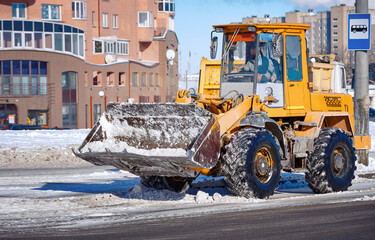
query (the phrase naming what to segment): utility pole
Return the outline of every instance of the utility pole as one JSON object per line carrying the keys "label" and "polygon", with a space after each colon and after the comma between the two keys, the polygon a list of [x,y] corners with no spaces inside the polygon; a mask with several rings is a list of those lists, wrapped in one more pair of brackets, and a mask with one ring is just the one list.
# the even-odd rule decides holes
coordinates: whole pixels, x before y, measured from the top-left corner
{"label": "utility pole", "polygon": [[[369,75],[368,61],[367,50],[355,50],[355,72],[354,95],[354,106],[355,128],[355,135],[360,136],[364,136],[369,135]],[[356,13],[368,13],[368,0],[356,0],[355,9],[356,7]],[[369,153],[368,150],[359,150],[358,153],[358,162],[368,166],[368,157]]]}

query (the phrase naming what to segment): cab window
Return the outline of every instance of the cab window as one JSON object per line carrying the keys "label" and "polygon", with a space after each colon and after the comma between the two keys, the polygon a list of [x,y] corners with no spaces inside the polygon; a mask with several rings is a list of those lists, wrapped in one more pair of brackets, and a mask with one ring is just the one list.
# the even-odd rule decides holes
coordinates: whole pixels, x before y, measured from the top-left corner
{"label": "cab window", "polygon": [[289,81],[301,81],[302,79],[302,69],[301,48],[301,38],[298,36],[286,36],[285,40],[286,42],[286,57],[287,73],[287,77]]}

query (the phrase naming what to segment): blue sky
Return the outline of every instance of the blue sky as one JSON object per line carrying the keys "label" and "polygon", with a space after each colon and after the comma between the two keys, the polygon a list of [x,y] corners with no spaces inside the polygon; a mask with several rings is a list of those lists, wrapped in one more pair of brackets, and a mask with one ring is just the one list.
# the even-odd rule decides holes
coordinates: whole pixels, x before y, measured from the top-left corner
{"label": "blue sky", "polygon": [[241,22],[243,17],[255,15],[262,18],[266,13],[273,17],[285,16],[286,12],[297,10],[306,11],[310,8],[313,8],[315,12],[329,10],[329,6],[336,5],[342,3],[349,5],[353,5],[353,0],[261,0],[176,0],[176,7],[175,28],[179,41],[179,55],[180,53],[179,65],[180,73],[185,73],[187,66],[187,62],[189,58],[189,51],[191,52],[190,65],[190,73],[199,73],[200,58],[203,56],[209,59],[210,34],[212,30],[212,25],[223,24],[227,24],[233,22]]}

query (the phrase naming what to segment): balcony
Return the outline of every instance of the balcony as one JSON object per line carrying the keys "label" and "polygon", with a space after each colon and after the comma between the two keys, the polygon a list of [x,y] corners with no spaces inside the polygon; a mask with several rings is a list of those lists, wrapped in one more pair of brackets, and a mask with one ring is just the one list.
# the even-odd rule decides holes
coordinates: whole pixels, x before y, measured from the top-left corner
{"label": "balcony", "polygon": [[75,56],[84,60],[85,43],[84,42],[84,31],[69,25],[64,24],[39,21],[23,20],[0,20],[0,50],[35,50],[62,53]]}
{"label": "balcony", "polygon": [[138,41],[141,42],[151,42],[153,41],[154,33],[154,29],[151,27],[138,27],[137,33],[138,35]]}

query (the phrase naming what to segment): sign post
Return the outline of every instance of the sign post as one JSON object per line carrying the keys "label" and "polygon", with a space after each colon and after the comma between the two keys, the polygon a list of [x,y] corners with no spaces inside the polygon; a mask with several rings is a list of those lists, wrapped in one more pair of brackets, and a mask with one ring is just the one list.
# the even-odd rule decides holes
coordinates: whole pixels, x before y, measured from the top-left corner
{"label": "sign post", "polygon": [[[369,72],[367,51],[371,49],[371,16],[368,12],[368,0],[356,0],[356,14],[348,14],[348,50],[355,50],[355,76],[353,77],[354,85],[354,107],[355,129],[355,135],[360,137],[369,135]],[[356,152],[358,162],[368,166],[368,149],[357,149]]]}

